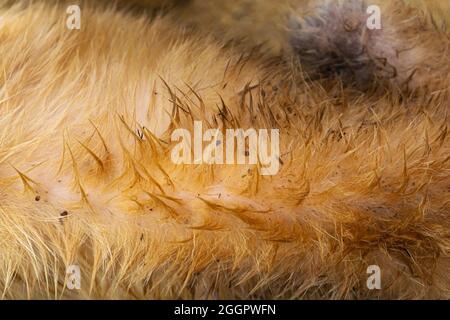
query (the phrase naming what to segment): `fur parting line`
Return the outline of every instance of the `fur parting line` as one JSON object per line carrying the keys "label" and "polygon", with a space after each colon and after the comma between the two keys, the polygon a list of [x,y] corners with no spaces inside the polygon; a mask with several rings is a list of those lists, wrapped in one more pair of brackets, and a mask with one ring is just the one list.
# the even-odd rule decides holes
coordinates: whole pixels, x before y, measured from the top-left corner
{"label": "fur parting line", "polygon": [[[66,29],[67,7],[64,1],[21,1],[1,1],[0,62],[0,294],[3,299],[153,299],[172,298],[237,299],[245,298],[390,299],[450,298],[450,175],[449,102],[450,66],[448,33],[421,9],[413,9],[402,2],[382,3],[383,30],[368,31],[361,27],[364,16],[360,0],[347,3],[293,1],[285,25],[284,57],[273,57],[257,49],[242,51],[242,45],[221,41],[186,27],[177,27],[172,15],[154,18],[108,4],[81,3],[82,21],[80,30]],[[171,160],[171,133],[178,128],[192,129],[196,119],[206,128],[274,128],[280,130],[279,172],[271,176],[261,176],[261,165],[175,165]],[[370,290],[367,286],[367,267],[375,265],[381,269],[381,289]],[[69,290],[67,269],[77,265],[81,273],[80,290]]]}

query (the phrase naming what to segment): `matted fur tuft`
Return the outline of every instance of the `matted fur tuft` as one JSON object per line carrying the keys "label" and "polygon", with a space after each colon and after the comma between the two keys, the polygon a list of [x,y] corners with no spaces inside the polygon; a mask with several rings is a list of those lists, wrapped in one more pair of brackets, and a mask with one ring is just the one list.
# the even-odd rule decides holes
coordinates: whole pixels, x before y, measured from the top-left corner
{"label": "matted fur tuft", "polygon": [[[65,26],[66,8],[63,4],[18,1],[12,6],[2,6],[3,26],[0,30],[0,290],[3,298],[125,298],[129,299],[182,298],[450,298],[450,141],[448,137],[448,96],[446,90],[410,97],[386,91],[360,92],[336,79],[311,80],[295,66],[278,59],[270,59],[255,51],[242,54],[203,37],[174,28],[171,18],[163,17],[150,21],[148,17],[84,2],[82,30],[68,30]],[[174,128],[192,129],[193,120],[201,120],[211,128],[280,128],[281,145],[280,170],[276,176],[260,176],[258,165],[174,165],[170,159],[170,134]],[[79,264],[82,274],[81,291],[66,289],[66,267]],[[366,289],[368,265],[379,265],[382,271],[382,290]],[[423,41],[435,44],[429,37],[441,39],[441,35],[428,30]],[[448,88],[448,78],[442,77],[436,85]],[[442,56],[443,70],[448,70],[448,57]]]}

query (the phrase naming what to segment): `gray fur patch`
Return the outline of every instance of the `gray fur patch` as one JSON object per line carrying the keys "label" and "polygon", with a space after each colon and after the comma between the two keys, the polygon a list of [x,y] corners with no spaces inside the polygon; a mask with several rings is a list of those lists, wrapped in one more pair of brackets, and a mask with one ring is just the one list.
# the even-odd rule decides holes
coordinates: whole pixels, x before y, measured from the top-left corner
{"label": "gray fur patch", "polygon": [[318,73],[324,75],[337,74],[345,81],[355,82],[359,86],[365,86],[374,79],[376,64],[366,48],[371,33],[377,30],[369,30],[366,26],[367,15],[364,1],[358,0],[351,0],[341,3],[334,1],[326,1],[311,14],[304,17],[295,14],[291,17],[289,28],[291,32],[290,41],[292,47],[309,73]]}

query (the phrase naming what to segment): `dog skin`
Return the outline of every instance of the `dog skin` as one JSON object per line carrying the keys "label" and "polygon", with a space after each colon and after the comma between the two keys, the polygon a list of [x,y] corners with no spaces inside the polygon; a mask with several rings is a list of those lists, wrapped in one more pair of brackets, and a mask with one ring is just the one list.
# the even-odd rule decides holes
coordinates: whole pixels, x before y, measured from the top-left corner
{"label": "dog skin", "polygon": [[[243,298],[394,299],[450,298],[450,141],[448,137],[449,39],[438,9],[381,2],[383,29],[369,32],[360,27],[365,17],[357,0],[349,10],[338,2],[291,1],[276,18],[278,38],[265,42],[272,34],[259,35],[263,22],[256,22],[254,31],[237,26],[221,39],[222,20],[209,30],[196,1],[169,8],[168,14],[156,17],[111,4],[88,1],[81,2],[81,30],[69,30],[66,25],[68,1],[3,1],[1,6],[0,79],[0,290],[3,298],[91,299],[157,299],[168,298],[239,299]],[[171,160],[171,133],[179,127],[192,131],[196,119],[209,128],[276,128],[280,130],[280,168],[275,176],[261,176],[261,165],[175,165]],[[68,290],[66,269],[73,264],[81,267],[81,289]],[[381,289],[367,289],[367,268],[373,264],[381,268]],[[187,12],[198,9],[197,21],[187,19]],[[348,19],[357,22],[351,31],[344,30]],[[245,32],[251,40],[242,41]]]}

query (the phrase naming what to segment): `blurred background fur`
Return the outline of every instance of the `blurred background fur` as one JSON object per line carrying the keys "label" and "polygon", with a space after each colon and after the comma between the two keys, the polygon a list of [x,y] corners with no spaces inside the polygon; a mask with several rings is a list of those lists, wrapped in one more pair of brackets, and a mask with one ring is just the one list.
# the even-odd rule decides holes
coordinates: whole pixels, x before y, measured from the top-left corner
{"label": "blurred background fur", "polygon": [[[264,0],[232,0],[228,1],[214,0],[207,1],[197,0],[122,0],[122,4],[137,4],[143,7],[158,9],[169,9],[174,12],[179,21],[187,25],[195,26],[199,30],[203,30],[208,33],[214,31],[221,39],[244,39],[252,45],[264,43],[277,55],[285,47],[287,25],[286,21],[289,17],[293,9],[300,6],[305,7],[311,4],[320,4],[326,1],[304,0],[282,0],[278,1]],[[444,0],[404,0],[405,3],[423,10],[425,14],[433,17],[437,24],[445,27],[449,21],[450,1]],[[329,2],[340,2],[338,1],[327,1]]]}

